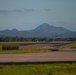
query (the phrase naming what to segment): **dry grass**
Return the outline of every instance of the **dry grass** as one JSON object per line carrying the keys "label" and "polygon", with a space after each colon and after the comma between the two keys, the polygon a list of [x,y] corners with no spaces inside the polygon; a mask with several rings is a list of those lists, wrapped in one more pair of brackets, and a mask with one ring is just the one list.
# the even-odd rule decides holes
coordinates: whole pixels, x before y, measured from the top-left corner
{"label": "dry grass", "polygon": [[76,47],[76,43],[72,43],[70,44],[69,44],[59,47],[59,49],[75,49]]}
{"label": "dry grass", "polygon": [[76,64],[66,64],[63,63],[59,64],[32,64],[18,65],[0,65],[0,75],[76,75]]}

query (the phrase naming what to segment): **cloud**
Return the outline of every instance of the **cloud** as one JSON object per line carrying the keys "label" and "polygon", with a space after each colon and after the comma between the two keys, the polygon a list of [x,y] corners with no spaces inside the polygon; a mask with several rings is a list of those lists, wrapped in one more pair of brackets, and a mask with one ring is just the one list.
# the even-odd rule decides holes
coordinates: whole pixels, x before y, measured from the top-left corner
{"label": "cloud", "polygon": [[[7,10],[2,9],[0,10],[0,14],[4,14],[13,13],[17,12],[15,13],[27,12],[32,12],[38,9],[28,9],[26,8],[22,10],[21,9],[17,9]],[[51,9],[45,8],[44,11],[51,11]]]}
{"label": "cloud", "polygon": [[22,10],[16,9],[11,10],[14,12],[22,12]]}
{"label": "cloud", "polygon": [[33,9],[25,9],[21,10],[17,9],[7,10],[1,9],[0,12],[0,14],[7,14],[13,12],[19,12],[17,13],[21,12],[25,12],[23,11],[29,12],[36,11]]}
{"label": "cloud", "polygon": [[0,14],[7,14],[7,13],[12,11],[8,10],[0,10]]}
{"label": "cloud", "polygon": [[24,9],[24,11],[36,11],[33,9]]}
{"label": "cloud", "polygon": [[44,7],[44,11],[51,11],[51,9],[45,8]]}
{"label": "cloud", "polygon": [[0,14],[5,14],[5,15],[13,12],[17,12],[18,13],[23,11],[18,9],[14,9],[12,10],[0,10]]}

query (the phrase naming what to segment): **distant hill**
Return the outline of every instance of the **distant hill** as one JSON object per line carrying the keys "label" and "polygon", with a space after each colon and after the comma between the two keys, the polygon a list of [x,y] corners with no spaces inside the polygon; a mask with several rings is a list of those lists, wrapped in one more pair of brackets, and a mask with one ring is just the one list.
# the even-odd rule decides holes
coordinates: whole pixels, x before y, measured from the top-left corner
{"label": "distant hill", "polygon": [[12,29],[12,30],[7,29],[2,31],[0,31],[0,35],[2,35],[0,37],[4,36],[8,36],[11,37],[9,36],[16,37],[16,36],[23,37],[43,37],[54,38],[52,37],[59,38],[67,38],[71,37],[75,38],[76,36],[76,32],[74,32],[62,27],[56,27],[52,25],[46,24],[48,23],[44,23],[40,25],[36,28],[32,30],[26,31],[28,30],[20,31],[16,29]]}

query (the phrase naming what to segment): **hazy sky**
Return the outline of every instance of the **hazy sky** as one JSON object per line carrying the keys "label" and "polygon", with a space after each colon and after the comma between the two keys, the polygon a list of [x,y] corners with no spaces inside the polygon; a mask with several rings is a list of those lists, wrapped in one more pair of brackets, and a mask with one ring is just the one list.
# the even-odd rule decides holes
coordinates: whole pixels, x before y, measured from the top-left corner
{"label": "hazy sky", "polygon": [[76,0],[0,0],[0,30],[7,29],[11,29],[15,28],[19,30],[28,30],[36,28],[37,26],[43,23],[47,23],[51,25],[53,25],[59,27],[64,27],[71,30],[76,31]]}

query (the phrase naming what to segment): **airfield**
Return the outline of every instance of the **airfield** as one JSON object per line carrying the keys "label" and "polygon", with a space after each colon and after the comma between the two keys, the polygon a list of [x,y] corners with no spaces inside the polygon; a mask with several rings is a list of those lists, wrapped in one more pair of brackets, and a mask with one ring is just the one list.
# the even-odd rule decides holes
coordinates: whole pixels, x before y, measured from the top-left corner
{"label": "airfield", "polygon": [[76,52],[72,51],[69,52],[63,51],[59,52],[55,52],[45,53],[39,53],[25,54],[7,54],[9,55],[5,54],[0,55],[0,64],[4,63],[2,64],[7,64],[10,63],[8,64],[17,63],[17,64],[20,63],[18,64],[25,63],[56,63],[63,62],[61,63],[70,62],[68,63],[76,62]]}
{"label": "airfield", "polygon": [[[38,53],[34,53],[20,54],[0,54],[0,64],[14,64],[12,63],[17,64],[25,64],[28,63],[26,64],[31,63],[36,63],[34,64],[39,63],[65,63],[69,62],[67,63],[72,63],[76,62],[76,49],[63,49],[65,50],[54,51],[48,52]],[[53,49],[58,47],[62,45],[65,45],[70,43],[72,42],[54,42],[50,43],[44,43],[38,44],[40,43],[31,45],[30,44],[28,45],[23,44],[21,45],[21,49],[26,48],[24,49],[31,48],[29,49],[36,48],[43,48],[41,49],[48,48],[52,48]]]}

